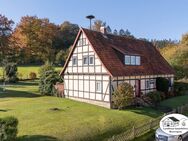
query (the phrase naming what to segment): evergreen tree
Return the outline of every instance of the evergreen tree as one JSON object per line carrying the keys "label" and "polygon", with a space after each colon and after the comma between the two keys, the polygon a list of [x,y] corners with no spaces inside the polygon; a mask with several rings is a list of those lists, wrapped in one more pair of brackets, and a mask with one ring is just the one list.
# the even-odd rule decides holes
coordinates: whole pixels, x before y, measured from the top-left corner
{"label": "evergreen tree", "polygon": [[113,32],[114,35],[118,35],[118,32],[115,28]]}

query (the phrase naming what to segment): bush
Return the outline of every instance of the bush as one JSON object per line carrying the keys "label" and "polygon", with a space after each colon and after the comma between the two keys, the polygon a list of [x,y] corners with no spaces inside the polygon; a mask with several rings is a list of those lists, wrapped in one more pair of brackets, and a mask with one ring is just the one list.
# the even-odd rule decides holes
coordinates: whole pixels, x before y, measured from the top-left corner
{"label": "bush", "polygon": [[23,80],[23,74],[21,73],[17,73],[17,75],[19,79],[19,80]]}
{"label": "bush", "polygon": [[34,72],[30,72],[29,77],[32,81],[33,80],[37,78],[37,74]]}
{"label": "bush", "polygon": [[6,77],[6,81],[9,82],[14,83],[18,81],[17,74],[17,65],[14,63],[7,63],[4,68]]}
{"label": "bush", "polygon": [[154,105],[157,106],[157,105],[161,100],[165,99],[165,94],[162,92],[156,91],[152,91],[154,92],[149,92],[147,95],[151,100]]}
{"label": "bush", "polygon": [[185,92],[184,91],[188,90],[188,83],[182,82],[175,82],[174,85],[174,92],[176,96],[181,95]]}
{"label": "bush", "polygon": [[156,87],[157,91],[161,91],[162,92],[167,93],[169,89],[169,80],[165,79],[167,78],[158,77],[157,79],[156,77]]}
{"label": "bush", "polygon": [[123,83],[121,83],[114,92],[112,96],[113,106],[115,108],[122,109],[127,106],[129,106],[133,103],[134,99],[134,94],[133,87],[129,84],[125,82]]}
{"label": "bush", "polygon": [[42,66],[39,72],[40,76],[39,81],[39,90],[42,95],[54,95],[56,92],[54,88],[54,86],[56,83],[57,82],[62,82],[62,81],[61,77],[60,77],[58,72],[56,72],[52,65],[48,64],[44,64],[46,65]]}
{"label": "bush", "polygon": [[16,138],[18,131],[17,127],[18,125],[18,120],[16,118],[12,117],[8,117],[0,119],[0,141],[15,141],[16,139]]}

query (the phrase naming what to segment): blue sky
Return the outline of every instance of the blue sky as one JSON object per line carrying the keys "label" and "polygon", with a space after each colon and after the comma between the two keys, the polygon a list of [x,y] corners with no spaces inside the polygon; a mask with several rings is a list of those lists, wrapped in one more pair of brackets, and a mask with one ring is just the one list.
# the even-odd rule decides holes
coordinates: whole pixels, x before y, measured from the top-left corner
{"label": "blue sky", "polygon": [[12,19],[17,23],[18,23],[21,17],[27,15],[35,15],[41,18],[45,17],[50,19],[50,21],[59,24],[66,20],[70,21],[79,25],[83,27],[88,27],[89,23],[85,16],[89,14],[93,14],[98,19],[105,21],[113,30],[114,28],[118,29],[122,28],[130,30],[132,34],[139,38],[158,39],[170,38],[179,40],[182,34],[188,31],[188,0],[0,0],[0,13]]}

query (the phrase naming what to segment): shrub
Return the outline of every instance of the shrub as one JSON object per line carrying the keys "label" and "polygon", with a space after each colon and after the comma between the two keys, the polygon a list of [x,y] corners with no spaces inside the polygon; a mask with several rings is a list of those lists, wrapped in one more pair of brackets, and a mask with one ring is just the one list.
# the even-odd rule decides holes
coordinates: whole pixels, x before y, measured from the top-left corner
{"label": "shrub", "polygon": [[7,63],[4,68],[6,77],[6,81],[9,82],[10,82],[14,83],[18,81],[17,74],[17,65],[14,63]]}
{"label": "shrub", "polygon": [[17,75],[20,81],[21,80],[23,79],[23,74],[21,73],[17,73]]}
{"label": "shrub", "polygon": [[16,138],[18,131],[17,127],[18,123],[18,120],[16,118],[12,117],[8,117],[0,119],[0,141],[15,141],[16,139]]}
{"label": "shrub", "polygon": [[123,108],[132,104],[134,100],[134,96],[133,87],[129,84],[125,82],[123,83],[121,83],[114,92],[112,96],[112,99],[114,108],[122,109]]}
{"label": "shrub", "polygon": [[174,92],[176,96],[181,95],[185,92],[184,91],[188,90],[188,83],[182,82],[175,82],[174,85]]}
{"label": "shrub", "polygon": [[42,66],[39,72],[40,76],[39,81],[39,90],[42,95],[54,95],[55,91],[54,88],[54,84],[55,86],[56,82],[62,82],[62,81],[61,77],[60,77],[58,72],[56,72],[52,65],[48,64],[44,64],[46,65]]}
{"label": "shrub", "polygon": [[146,95],[152,100],[152,102],[156,107],[158,103],[164,98],[165,98],[165,94],[161,92],[157,91],[152,91],[154,92],[150,92]]}
{"label": "shrub", "polygon": [[169,80],[165,79],[167,78],[158,77],[156,80],[156,87],[157,91],[161,91],[162,92],[167,93],[169,89]]}
{"label": "shrub", "polygon": [[37,78],[37,74],[34,72],[30,72],[29,77],[32,81],[33,80]]}

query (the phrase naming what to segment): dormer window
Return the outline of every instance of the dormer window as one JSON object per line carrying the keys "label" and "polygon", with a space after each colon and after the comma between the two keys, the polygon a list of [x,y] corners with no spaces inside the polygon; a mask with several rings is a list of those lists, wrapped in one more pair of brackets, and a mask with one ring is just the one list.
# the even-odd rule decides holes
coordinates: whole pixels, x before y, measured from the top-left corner
{"label": "dormer window", "polygon": [[126,65],[130,65],[131,63],[131,57],[127,55],[125,55],[125,63]]}
{"label": "dormer window", "polygon": [[141,56],[129,55],[125,55],[125,64],[128,65],[140,65],[141,64],[140,57]]}
{"label": "dormer window", "polygon": [[140,65],[141,64],[140,57],[141,56],[136,56],[136,65]]}

